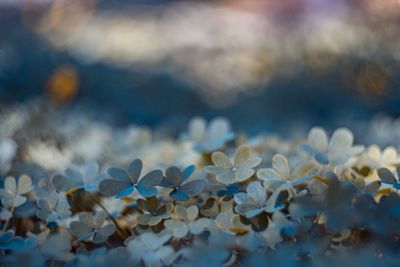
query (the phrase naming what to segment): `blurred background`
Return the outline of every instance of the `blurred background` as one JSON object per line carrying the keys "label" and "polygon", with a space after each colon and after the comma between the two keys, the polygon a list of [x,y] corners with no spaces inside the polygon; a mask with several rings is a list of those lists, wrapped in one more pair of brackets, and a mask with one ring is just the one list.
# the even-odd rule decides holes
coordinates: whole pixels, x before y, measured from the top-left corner
{"label": "blurred background", "polygon": [[[167,127],[176,132],[186,128],[187,121],[194,116],[214,117],[225,116],[230,120],[234,128],[251,134],[268,131],[288,135],[319,124],[330,129],[340,126],[351,126],[373,120],[381,114],[396,118],[400,113],[400,96],[398,88],[400,77],[400,0],[206,0],[202,1],[142,0],[0,0],[0,108],[41,99],[42,103],[51,105],[58,109],[76,110],[115,125],[142,124],[154,127]],[[358,127],[358,135],[362,134],[362,127]]]}

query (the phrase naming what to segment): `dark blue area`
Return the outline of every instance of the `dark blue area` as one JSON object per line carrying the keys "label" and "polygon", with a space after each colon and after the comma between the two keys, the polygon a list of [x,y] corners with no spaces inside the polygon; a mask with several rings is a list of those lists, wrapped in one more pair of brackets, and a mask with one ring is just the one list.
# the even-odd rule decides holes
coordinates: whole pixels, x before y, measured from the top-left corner
{"label": "dark blue area", "polygon": [[[230,119],[235,129],[242,130],[250,134],[262,131],[274,131],[287,134],[315,125],[319,125],[329,128],[346,125],[355,120],[368,120],[376,114],[381,112],[396,116],[400,114],[399,93],[397,89],[399,66],[394,66],[390,92],[380,98],[366,99],[343,82],[342,75],[342,66],[325,73],[305,69],[290,78],[278,78],[272,81],[262,93],[254,96],[242,95],[236,103],[224,108],[218,108],[208,105],[196,90],[179,78],[167,72],[160,65],[157,70],[129,69],[122,69],[102,64],[84,65],[68,54],[55,51],[44,43],[21,24],[19,11],[1,10],[0,17],[1,46],[11,46],[16,60],[0,73],[0,101],[1,105],[28,100],[44,94],[48,79],[56,68],[65,64],[73,65],[78,70],[80,81],[80,89],[75,101],[70,105],[83,107],[95,114],[99,118],[106,118],[116,125],[124,125],[130,123],[172,127],[175,132],[184,128],[189,118],[200,115],[209,118],[217,116],[224,116]],[[352,61],[351,66],[365,63],[359,59],[348,59],[346,64]]]}

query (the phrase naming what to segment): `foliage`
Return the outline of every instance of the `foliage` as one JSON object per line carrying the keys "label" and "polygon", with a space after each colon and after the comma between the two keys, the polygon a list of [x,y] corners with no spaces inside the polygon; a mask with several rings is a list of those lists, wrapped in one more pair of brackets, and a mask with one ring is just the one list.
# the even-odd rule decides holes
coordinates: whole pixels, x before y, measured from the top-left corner
{"label": "foliage", "polygon": [[[313,128],[304,140],[278,141],[266,136],[247,140],[232,132],[225,120],[214,120],[207,129],[205,120],[196,119],[191,125],[189,133],[175,139],[155,134],[146,142],[127,140],[135,137],[127,132],[106,130],[113,142],[100,140],[96,147],[102,147],[95,159],[82,162],[82,157],[69,137],[72,132],[79,135],[80,127],[76,127],[76,118],[68,118],[65,125],[51,123],[39,129],[48,132],[54,131],[54,139],[61,137],[59,148],[40,140],[41,132],[29,131],[29,114],[25,116],[25,131],[5,131],[20,151],[10,163],[10,168],[2,173],[0,250],[2,264],[9,266],[107,266],[111,264],[138,266],[257,266],[268,262],[269,266],[336,266],[351,262],[367,266],[388,265],[398,262],[400,228],[400,205],[397,149],[392,147],[381,150],[378,146],[365,147],[354,144],[354,138],[350,130],[341,128],[335,131],[330,139],[323,128]],[[128,149],[122,144],[141,144],[138,150]],[[46,153],[53,155],[57,162],[50,164]],[[270,157],[278,145],[286,148]],[[88,120],[81,124],[89,128],[92,122]],[[41,154],[34,152],[39,141]],[[128,158],[137,158],[129,163]]]}

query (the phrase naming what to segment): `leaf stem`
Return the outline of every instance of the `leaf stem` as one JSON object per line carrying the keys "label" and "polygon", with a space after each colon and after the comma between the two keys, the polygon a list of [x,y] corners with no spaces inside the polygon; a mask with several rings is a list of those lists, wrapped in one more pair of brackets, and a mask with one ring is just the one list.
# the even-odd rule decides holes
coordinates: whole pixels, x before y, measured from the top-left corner
{"label": "leaf stem", "polygon": [[117,229],[117,233],[119,234],[121,238],[126,238],[127,236],[126,234],[117,221],[109,212],[105,207],[100,201],[96,201],[96,202],[102,209],[107,215],[114,224],[115,225]]}
{"label": "leaf stem", "polygon": [[107,240],[107,241],[104,242],[112,249],[114,248],[111,243]]}
{"label": "leaf stem", "polygon": [[7,219],[4,225],[2,230],[3,232],[6,231],[7,228],[11,218],[15,209],[15,205],[13,205],[10,210],[11,216],[7,218]]}

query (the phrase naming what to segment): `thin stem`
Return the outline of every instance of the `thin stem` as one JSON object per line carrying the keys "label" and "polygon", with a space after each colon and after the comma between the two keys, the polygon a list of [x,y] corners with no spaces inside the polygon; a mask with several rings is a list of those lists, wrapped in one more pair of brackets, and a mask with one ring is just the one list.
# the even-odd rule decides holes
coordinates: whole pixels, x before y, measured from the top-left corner
{"label": "thin stem", "polygon": [[13,213],[15,209],[15,206],[14,205],[12,206],[10,211],[11,215],[10,217],[8,217],[4,225],[2,230],[3,232],[6,231],[7,228],[9,223],[10,219],[11,218]]}
{"label": "thin stem", "polygon": [[117,233],[123,238],[127,237],[123,230],[120,226],[117,221],[109,212],[100,201],[96,201],[96,202],[104,211],[107,215],[112,221],[116,227],[117,229]]}
{"label": "thin stem", "polygon": [[104,242],[112,249],[114,248],[111,243],[107,240],[107,241]]}

